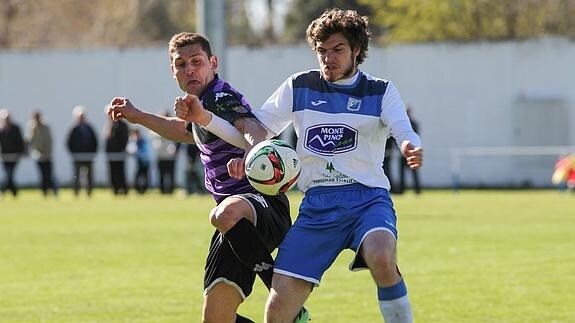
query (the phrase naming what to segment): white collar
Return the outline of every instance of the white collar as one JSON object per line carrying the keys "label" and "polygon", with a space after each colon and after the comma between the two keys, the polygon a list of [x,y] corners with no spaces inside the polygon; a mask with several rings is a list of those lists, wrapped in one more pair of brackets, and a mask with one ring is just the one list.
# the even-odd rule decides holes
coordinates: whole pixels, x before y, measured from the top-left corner
{"label": "white collar", "polygon": [[359,68],[354,75],[349,78],[345,79],[341,79],[331,83],[335,84],[340,85],[345,85],[345,86],[354,84],[358,78],[359,76]]}

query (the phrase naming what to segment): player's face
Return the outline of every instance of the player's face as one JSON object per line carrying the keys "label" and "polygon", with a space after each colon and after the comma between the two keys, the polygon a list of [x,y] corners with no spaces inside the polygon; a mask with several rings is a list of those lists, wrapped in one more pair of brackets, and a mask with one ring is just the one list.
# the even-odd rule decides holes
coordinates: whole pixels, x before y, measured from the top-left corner
{"label": "player's face", "polygon": [[187,93],[200,96],[214,78],[217,65],[217,56],[208,57],[207,53],[203,51],[200,44],[191,44],[178,49],[172,54],[171,66],[172,74],[177,81],[181,89]]}
{"label": "player's face", "polygon": [[359,51],[353,51],[346,38],[340,33],[337,33],[330,36],[326,41],[317,43],[315,51],[316,51],[322,75],[328,81],[332,82],[351,77],[356,71],[355,61]]}

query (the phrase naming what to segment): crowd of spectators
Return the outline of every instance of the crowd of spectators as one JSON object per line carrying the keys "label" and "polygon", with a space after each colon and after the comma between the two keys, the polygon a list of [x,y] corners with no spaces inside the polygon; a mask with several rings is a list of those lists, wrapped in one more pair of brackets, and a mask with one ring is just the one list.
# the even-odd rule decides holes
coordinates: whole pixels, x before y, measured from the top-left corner
{"label": "crowd of spectators", "polygon": [[[157,181],[159,191],[163,194],[173,194],[177,183],[175,168],[178,152],[185,151],[185,174],[181,180],[184,191],[187,195],[204,193],[203,176],[203,168],[199,159],[199,150],[193,144],[180,150],[180,144],[161,139],[155,133],[136,128],[130,128],[124,121],[108,122],[100,136],[88,119],[85,107],[76,105],[72,112],[73,122],[62,145],[65,145],[72,161],[71,170],[72,179],[69,185],[77,197],[84,190],[87,196],[91,196],[94,186],[94,159],[101,149],[105,153],[108,175],[107,186],[114,195],[127,195],[132,187],[138,194],[144,194],[151,188],[150,167],[157,167]],[[17,198],[20,188],[16,175],[20,161],[24,158],[34,159],[38,169],[38,186],[44,196],[58,196],[60,183],[53,169],[53,145],[59,145],[53,139],[51,128],[44,119],[41,111],[36,110],[32,112],[25,128],[21,128],[20,124],[12,119],[10,112],[6,109],[0,109],[0,161],[2,165],[0,175],[0,195],[10,194]],[[135,172],[132,177],[126,174],[128,158],[134,158],[136,166]],[[133,177],[132,183],[128,180]]]}

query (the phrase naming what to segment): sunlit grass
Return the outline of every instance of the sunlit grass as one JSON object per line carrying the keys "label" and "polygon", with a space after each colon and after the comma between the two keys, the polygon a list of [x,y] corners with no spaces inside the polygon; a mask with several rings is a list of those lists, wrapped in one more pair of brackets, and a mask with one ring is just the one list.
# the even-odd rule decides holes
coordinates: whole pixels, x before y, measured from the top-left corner
{"label": "sunlit grass", "polygon": [[[98,190],[91,199],[84,196],[76,198],[67,190],[56,199],[44,199],[38,191],[23,191],[19,198],[5,197],[0,200],[0,322],[200,322],[204,259],[212,232],[207,215],[214,202],[207,196],[163,196],[156,194],[115,198],[106,190]],[[394,197],[399,220],[399,262],[407,283],[417,322],[575,322],[575,251],[575,194],[554,191],[426,191],[420,197],[410,193]],[[307,304],[315,322],[382,322],[376,301],[376,291],[368,272],[351,273],[346,269],[353,253],[345,251],[324,277],[321,286],[313,292]],[[254,292],[239,311],[260,323],[267,291],[258,281]],[[291,195],[295,213],[301,196],[295,192]]]}

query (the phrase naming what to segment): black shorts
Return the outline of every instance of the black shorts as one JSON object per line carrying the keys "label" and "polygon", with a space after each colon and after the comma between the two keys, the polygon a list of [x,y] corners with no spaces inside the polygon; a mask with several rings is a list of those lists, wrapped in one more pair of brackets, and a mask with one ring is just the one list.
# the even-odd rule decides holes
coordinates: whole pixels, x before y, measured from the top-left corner
{"label": "black shorts", "polygon": [[[236,287],[244,299],[251,293],[256,274],[252,269],[247,267],[240,262],[233,252],[230,245],[221,233],[216,230],[213,234],[205,266],[204,287],[205,292],[216,283],[223,281]],[[285,194],[280,194],[276,196],[271,196],[249,193],[234,195],[249,201],[255,209],[255,225],[257,230],[263,239],[270,253],[277,248],[285,236],[291,225],[289,202]]]}

